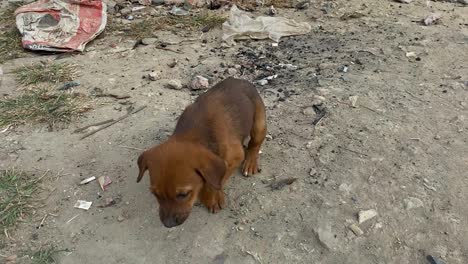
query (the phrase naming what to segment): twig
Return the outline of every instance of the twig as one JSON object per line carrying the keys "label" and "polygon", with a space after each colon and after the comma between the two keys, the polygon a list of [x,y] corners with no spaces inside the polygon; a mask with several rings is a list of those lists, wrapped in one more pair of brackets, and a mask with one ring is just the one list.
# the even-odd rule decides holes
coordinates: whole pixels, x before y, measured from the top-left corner
{"label": "twig", "polygon": [[157,49],[169,51],[179,54],[183,54],[183,52],[177,51],[169,48],[161,47],[156,46],[155,48]]}
{"label": "twig", "polygon": [[118,147],[123,148],[131,149],[135,150],[139,150],[143,151],[146,149],[144,149],[133,147],[121,145],[118,145]]}
{"label": "twig", "polygon": [[132,112],[128,113],[125,115],[108,124],[101,127],[84,135],[80,138],[81,140],[90,136],[102,130],[115,124],[132,115],[146,108],[146,104],[145,106],[141,106],[141,107],[137,109]]}
{"label": "twig", "polygon": [[100,122],[94,124],[88,125],[84,127],[79,128],[74,131],[73,132],[73,133],[77,133],[85,130],[91,127],[96,126],[102,125],[115,121],[114,119],[110,119]]}
{"label": "twig", "polygon": [[72,221],[80,215],[81,214],[78,214],[74,216],[66,222],[66,224],[70,223]]}

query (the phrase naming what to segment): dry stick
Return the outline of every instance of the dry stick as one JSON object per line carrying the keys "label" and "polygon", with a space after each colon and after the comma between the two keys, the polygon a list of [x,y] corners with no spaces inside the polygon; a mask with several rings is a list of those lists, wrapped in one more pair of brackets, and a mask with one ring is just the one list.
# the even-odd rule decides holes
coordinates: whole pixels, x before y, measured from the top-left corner
{"label": "dry stick", "polygon": [[142,110],[147,106],[145,105],[146,106],[142,106],[134,111],[126,114],[126,115],[123,116],[108,124],[101,127],[94,131],[88,133],[84,135],[80,138],[81,140],[90,136],[102,130],[115,124],[132,115]]}
{"label": "dry stick", "polygon": [[74,131],[73,132],[73,133],[77,133],[85,130],[91,127],[96,126],[102,125],[115,121],[114,119],[111,119],[107,120],[93,124],[85,126],[86,127],[79,128]]}

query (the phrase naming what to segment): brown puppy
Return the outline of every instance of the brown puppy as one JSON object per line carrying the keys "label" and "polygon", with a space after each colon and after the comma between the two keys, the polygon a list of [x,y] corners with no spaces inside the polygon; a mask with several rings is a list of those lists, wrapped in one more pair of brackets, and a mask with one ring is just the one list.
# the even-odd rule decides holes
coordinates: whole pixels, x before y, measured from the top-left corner
{"label": "brown puppy", "polygon": [[[138,158],[139,174],[136,182],[140,181],[146,170],[149,170],[150,177],[151,191],[156,197],[160,206],[159,212],[162,223],[167,227],[172,227],[182,224],[190,214],[193,205],[198,198],[213,214],[225,207],[225,198],[223,189],[228,179],[240,165],[244,161],[242,172],[245,176],[254,174],[259,171],[257,162],[260,148],[266,135],[266,118],[264,104],[255,87],[247,81],[233,78],[229,78],[214,86],[185,109],[179,119],[174,132],[165,142],[143,152]],[[250,136],[250,140],[244,155],[243,141]]]}

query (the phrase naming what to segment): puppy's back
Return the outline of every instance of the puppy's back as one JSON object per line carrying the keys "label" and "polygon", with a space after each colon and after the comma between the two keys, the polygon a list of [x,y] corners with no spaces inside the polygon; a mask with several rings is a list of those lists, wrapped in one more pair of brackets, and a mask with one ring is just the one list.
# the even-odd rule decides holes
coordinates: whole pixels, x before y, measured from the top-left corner
{"label": "puppy's back", "polygon": [[[261,98],[253,84],[245,80],[232,78],[228,78],[215,85],[209,90],[197,98],[195,102],[187,107],[179,118],[174,134],[179,135],[187,133],[193,134],[200,141],[212,144],[220,139],[215,137],[221,137],[224,135],[233,133],[241,140],[245,139],[249,134],[253,124],[255,110],[259,105],[263,108],[263,103]],[[216,152],[216,146],[208,146]]]}

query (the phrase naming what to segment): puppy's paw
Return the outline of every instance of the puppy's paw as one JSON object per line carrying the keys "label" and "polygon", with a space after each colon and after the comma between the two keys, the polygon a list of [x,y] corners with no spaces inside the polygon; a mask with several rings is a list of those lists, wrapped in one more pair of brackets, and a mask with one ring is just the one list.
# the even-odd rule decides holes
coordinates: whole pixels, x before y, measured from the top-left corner
{"label": "puppy's paw", "polygon": [[246,156],[243,166],[242,171],[242,175],[247,177],[250,176],[254,175],[256,173],[261,172],[261,170],[258,165],[258,153],[253,153],[249,151]]}
{"label": "puppy's paw", "polygon": [[202,202],[207,208],[211,213],[216,213],[218,212],[225,207],[226,204],[225,199],[225,194],[221,191],[213,191],[209,196],[211,197],[206,197],[206,199],[202,200]]}

